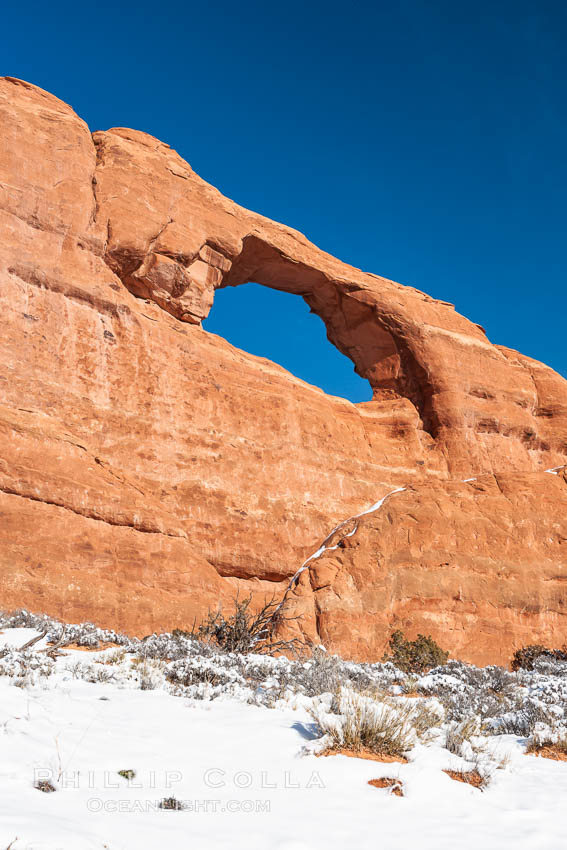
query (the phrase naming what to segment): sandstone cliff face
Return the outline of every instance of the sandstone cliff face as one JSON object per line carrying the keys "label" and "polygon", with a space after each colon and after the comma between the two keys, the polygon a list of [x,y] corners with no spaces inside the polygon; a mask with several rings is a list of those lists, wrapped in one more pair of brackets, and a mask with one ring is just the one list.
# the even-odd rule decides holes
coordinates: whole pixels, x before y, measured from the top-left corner
{"label": "sandstone cliff face", "polygon": [[[300,564],[338,522],[372,504],[397,486],[408,488],[362,521],[354,534],[303,572],[287,599],[303,615],[298,627],[312,639],[356,658],[377,658],[393,627],[430,632],[457,655],[479,661],[502,661],[519,642],[565,640],[566,478],[543,471],[567,463],[567,383],[545,365],[490,343],[481,328],[423,293],[351,267],[318,250],[299,233],[243,209],[209,186],[168,146],[143,133],[120,128],[94,133],[60,100],[27,83],[7,78],[0,81],[0,285],[3,310],[0,343],[0,606],[21,606],[140,633],[190,624],[212,606],[229,601],[236,592],[281,596]],[[325,322],[329,338],[372,384],[373,401],[357,405],[323,394],[269,361],[246,354],[201,328],[218,288],[252,281],[300,295]]]}
{"label": "sandstone cliff face", "polygon": [[380,657],[384,648],[384,634],[390,634],[392,624],[413,633],[434,634],[446,647],[459,647],[458,656],[479,661],[509,660],[511,649],[537,641],[560,646],[565,640],[567,541],[567,478],[564,470],[560,475],[508,474],[484,475],[466,482],[452,480],[410,487],[389,497],[380,510],[345,525],[329,540],[329,548],[302,573],[289,598],[289,611],[300,616],[301,629],[313,640],[317,638],[330,645],[348,646],[357,657]]}

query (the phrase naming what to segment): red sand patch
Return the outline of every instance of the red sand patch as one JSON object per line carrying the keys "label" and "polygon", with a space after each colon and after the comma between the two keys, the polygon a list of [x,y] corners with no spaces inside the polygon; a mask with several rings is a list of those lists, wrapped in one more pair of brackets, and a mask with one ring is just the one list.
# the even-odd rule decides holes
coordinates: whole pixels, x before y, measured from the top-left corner
{"label": "red sand patch", "polygon": [[368,784],[374,788],[389,789],[391,794],[401,797],[403,797],[403,785],[400,780],[388,777],[384,777],[382,778],[369,780]]}
{"label": "red sand patch", "polygon": [[375,761],[385,763],[407,763],[408,759],[403,756],[393,756],[374,752],[365,748],[355,751],[344,748],[330,748],[318,754],[320,756],[324,756],[343,755],[349,757]]}
{"label": "red sand patch", "polygon": [[444,770],[444,772],[452,779],[472,786],[477,788],[482,789],[484,782],[483,777],[476,770],[466,771]]}
{"label": "red sand patch", "polygon": [[539,756],[553,760],[567,762],[567,752],[556,745],[546,745],[542,746],[527,749],[525,753],[533,755]]}

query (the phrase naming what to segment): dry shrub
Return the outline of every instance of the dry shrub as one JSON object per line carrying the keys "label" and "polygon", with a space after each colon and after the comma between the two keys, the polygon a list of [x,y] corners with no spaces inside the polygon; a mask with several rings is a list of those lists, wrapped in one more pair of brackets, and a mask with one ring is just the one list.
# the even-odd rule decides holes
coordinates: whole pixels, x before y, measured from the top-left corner
{"label": "dry shrub", "polygon": [[407,706],[410,716],[411,724],[419,739],[423,741],[427,741],[431,738],[432,730],[440,726],[444,719],[445,714],[443,706],[439,703],[435,704],[430,701],[419,699]]}
{"label": "dry shrub", "polygon": [[245,680],[235,669],[224,668],[206,659],[196,658],[194,659],[183,659],[172,663],[166,668],[165,676],[170,683],[185,687],[190,687],[194,685],[205,684],[214,687],[228,685],[234,683],[245,685]]}
{"label": "dry shrub", "polygon": [[559,747],[555,744],[549,744],[551,745],[537,746],[539,747],[530,746],[526,749],[526,753],[550,759],[556,761],[567,761],[567,750],[563,747]]}
{"label": "dry shrub", "polygon": [[413,706],[400,705],[390,701],[377,702],[370,697],[355,692],[349,689],[342,688],[333,700],[331,712],[325,711],[326,707],[321,702],[312,709],[312,714],[322,733],[329,736],[332,748],[351,750],[355,753],[364,750],[386,756],[401,757],[414,746],[418,737],[412,724]]}
{"label": "dry shrub", "polygon": [[235,597],[232,611],[227,617],[220,608],[217,612],[209,612],[208,617],[197,629],[193,628],[190,636],[202,641],[215,643],[219,648],[227,652],[244,654],[248,653],[271,654],[275,652],[291,652],[296,654],[300,644],[298,639],[285,640],[277,639],[277,629],[282,623],[297,618],[287,617],[283,612],[282,604],[273,598],[256,613],[250,611],[252,595],[242,601]]}
{"label": "dry shrub", "polygon": [[559,761],[567,761],[567,730],[565,727],[553,726],[541,723],[535,725],[531,736],[529,737],[526,749],[526,753],[540,756]]}
{"label": "dry shrub", "polygon": [[461,721],[448,724],[445,735],[445,748],[457,756],[463,756],[463,747],[466,742],[470,742],[470,739],[481,734],[481,724],[478,716],[471,716]]}
{"label": "dry shrub", "polygon": [[103,656],[98,659],[99,663],[106,665],[116,665],[120,664],[125,660],[126,656],[126,650],[123,648],[119,648]]}
{"label": "dry shrub", "polygon": [[161,685],[163,681],[164,671],[164,663],[158,660],[143,659],[142,664],[138,666],[139,674],[139,685],[141,690],[153,690]]}

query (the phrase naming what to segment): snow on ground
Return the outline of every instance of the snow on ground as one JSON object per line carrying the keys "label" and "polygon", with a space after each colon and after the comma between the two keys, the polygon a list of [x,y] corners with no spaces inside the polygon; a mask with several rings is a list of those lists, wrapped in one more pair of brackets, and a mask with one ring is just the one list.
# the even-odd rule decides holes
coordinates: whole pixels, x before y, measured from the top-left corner
{"label": "snow on ground", "polygon": [[[216,656],[140,661],[139,657],[114,648],[93,652],[67,649],[53,663],[38,651],[45,646],[45,638],[29,651],[28,659],[42,667],[20,676],[19,653],[0,655],[0,849],[26,850],[150,850],[217,850],[327,850],[395,848],[557,850],[564,845],[567,826],[567,764],[525,754],[525,739],[517,734],[498,734],[487,738],[493,777],[485,792],[449,778],[442,769],[460,769],[467,763],[446,749],[441,731],[409,752],[409,763],[380,763],[346,756],[316,757],[320,733],[308,708],[330,704],[330,696],[309,696],[318,690],[312,682],[293,693],[288,676],[315,675],[299,663],[259,657],[223,660]],[[412,684],[425,693],[455,692],[455,718],[472,692],[466,682],[480,680],[489,674],[453,662]],[[550,672],[515,678],[513,687],[564,718],[567,677]],[[342,674],[355,677],[373,676],[396,693],[392,665],[345,665]],[[38,630],[6,627],[0,637],[0,646],[22,647]],[[196,684],[171,686],[162,674],[173,665],[182,673],[193,665],[201,678]],[[405,786],[403,799],[367,785],[369,780],[386,776],[400,779]],[[172,796],[185,802],[184,811],[157,809],[157,801]],[[57,791],[43,794],[33,783],[49,778]],[[517,696],[503,699],[504,709],[517,704]],[[135,770],[135,778],[129,781],[117,772]]]}

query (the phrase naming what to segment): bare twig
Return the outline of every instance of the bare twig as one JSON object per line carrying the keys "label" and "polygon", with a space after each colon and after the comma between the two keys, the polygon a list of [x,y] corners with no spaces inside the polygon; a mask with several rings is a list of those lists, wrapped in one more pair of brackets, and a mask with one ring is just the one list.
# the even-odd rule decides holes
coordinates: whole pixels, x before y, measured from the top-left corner
{"label": "bare twig", "polygon": [[64,627],[59,638],[50,646],[40,651],[46,653],[49,657],[54,658],[61,654],[57,651],[73,642],[73,638],[66,636],[66,631]]}
{"label": "bare twig", "polygon": [[45,629],[44,631],[32,638],[19,648],[19,651],[24,651],[30,648],[44,638],[45,638],[48,633],[48,629]]}
{"label": "bare twig", "polygon": [[67,644],[71,642],[71,639],[66,639],[65,632],[65,628],[63,628],[60,637],[50,646],[42,650],[40,650],[50,657],[53,658],[57,657],[58,653],[58,649]]}
{"label": "bare twig", "polygon": [[63,769],[60,750],[58,736],[56,736],[55,741],[58,763],[59,768],[58,773],[57,781],[60,781],[63,773]]}
{"label": "bare twig", "polygon": [[297,619],[299,617],[288,617],[283,613],[281,603],[272,598],[254,615],[248,610],[252,600],[252,595],[240,602],[237,595],[234,601],[234,609],[230,616],[226,618],[220,607],[215,613],[209,612],[208,618],[199,626],[195,636],[201,639],[212,640],[228,652],[267,654],[275,652],[290,651],[297,655],[297,649],[302,643],[297,637],[287,640],[274,638],[278,625],[285,621]]}

